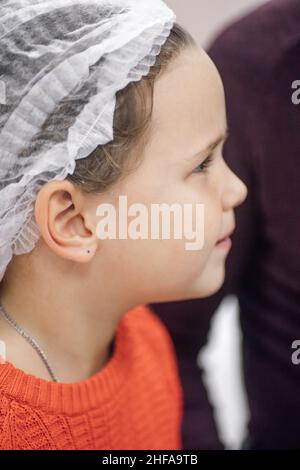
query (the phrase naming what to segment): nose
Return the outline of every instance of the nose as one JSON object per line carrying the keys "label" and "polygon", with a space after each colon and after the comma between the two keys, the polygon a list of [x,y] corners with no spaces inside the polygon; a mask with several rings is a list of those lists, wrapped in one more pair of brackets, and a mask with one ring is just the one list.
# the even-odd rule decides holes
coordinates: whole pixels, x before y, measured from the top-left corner
{"label": "nose", "polygon": [[248,191],[247,186],[243,182],[228,166],[225,161],[226,171],[227,173],[225,181],[225,185],[223,193],[223,207],[224,211],[232,209],[238,206],[244,202],[247,197]]}

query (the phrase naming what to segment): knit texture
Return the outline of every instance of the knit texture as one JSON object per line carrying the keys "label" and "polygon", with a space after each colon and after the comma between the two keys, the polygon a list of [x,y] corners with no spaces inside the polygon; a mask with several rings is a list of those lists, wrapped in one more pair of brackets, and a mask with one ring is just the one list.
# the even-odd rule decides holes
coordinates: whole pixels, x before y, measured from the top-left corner
{"label": "knit texture", "polygon": [[88,449],[121,450],[181,449],[181,424],[183,408],[183,396],[178,371],[174,347],[168,332],[162,322],[149,307],[139,305],[125,314],[120,321],[116,332],[114,351],[108,361],[100,371],[87,379],[76,383],[58,383],[38,378],[14,367],[11,363],[0,364],[0,449]]}

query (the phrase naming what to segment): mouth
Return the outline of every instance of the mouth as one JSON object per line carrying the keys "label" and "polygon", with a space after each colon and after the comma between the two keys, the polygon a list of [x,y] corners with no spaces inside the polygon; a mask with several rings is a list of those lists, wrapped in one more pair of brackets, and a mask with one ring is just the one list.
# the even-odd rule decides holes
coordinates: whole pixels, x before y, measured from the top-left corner
{"label": "mouth", "polygon": [[230,238],[233,233],[235,229],[235,227],[233,227],[229,232],[228,230],[227,234],[217,241],[216,246],[219,247],[226,248],[231,247],[232,243],[231,238]]}

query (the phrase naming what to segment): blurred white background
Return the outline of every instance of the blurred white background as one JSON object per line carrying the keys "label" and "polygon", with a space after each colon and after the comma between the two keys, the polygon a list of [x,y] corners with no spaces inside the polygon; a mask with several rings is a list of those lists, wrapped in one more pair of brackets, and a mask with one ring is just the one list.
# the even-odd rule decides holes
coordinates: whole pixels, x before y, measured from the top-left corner
{"label": "blurred white background", "polygon": [[177,16],[177,21],[187,28],[202,47],[205,47],[218,31],[224,27],[230,22],[245,14],[260,5],[267,2],[267,0],[164,0],[175,12]]}
{"label": "blurred white background", "polygon": [[[208,345],[199,351],[198,362],[205,369],[205,382],[211,401],[215,408],[215,416],[220,436],[227,448],[234,449],[239,448],[246,433],[247,422],[249,415],[240,366],[240,345],[241,337],[238,318],[238,303],[235,297],[227,297],[222,303],[214,316]],[[226,25],[266,2],[266,0],[165,0],[177,15],[177,21],[188,29],[200,45],[205,48]]]}

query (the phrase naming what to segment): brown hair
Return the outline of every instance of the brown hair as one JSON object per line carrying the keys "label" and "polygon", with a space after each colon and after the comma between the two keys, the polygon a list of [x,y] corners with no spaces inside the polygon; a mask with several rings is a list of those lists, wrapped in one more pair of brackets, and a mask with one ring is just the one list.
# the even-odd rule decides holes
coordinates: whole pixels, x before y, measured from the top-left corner
{"label": "brown hair", "polygon": [[[119,178],[124,176],[134,169],[133,162],[137,163],[141,161],[140,155],[146,143],[150,124],[153,106],[153,91],[154,83],[158,76],[163,73],[172,60],[176,58],[184,48],[196,46],[192,36],[179,24],[175,23],[154,64],[150,69],[149,73],[139,81],[130,83],[116,94],[116,103],[113,126],[114,140],[108,143],[97,147],[88,157],[77,160],[74,172],[65,178],[72,182],[88,193],[101,192],[112,186]],[[133,159],[133,148],[135,154],[138,158]],[[57,116],[55,122],[57,127]]]}

